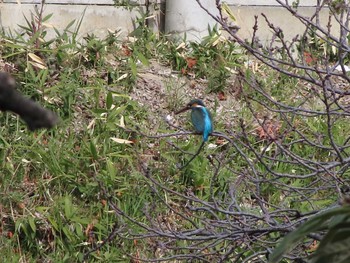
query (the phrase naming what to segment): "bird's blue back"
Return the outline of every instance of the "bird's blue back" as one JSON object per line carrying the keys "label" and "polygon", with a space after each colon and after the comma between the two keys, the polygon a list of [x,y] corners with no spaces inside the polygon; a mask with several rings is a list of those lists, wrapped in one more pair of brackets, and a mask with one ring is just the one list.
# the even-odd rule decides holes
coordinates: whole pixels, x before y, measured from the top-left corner
{"label": "bird's blue back", "polygon": [[212,133],[213,129],[212,118],[210,112],[204,107],[199,107],[197,108],[193,108],[191,114],[191,119],[196,131],[202,133],[203,135],[203,140],[207,142],[210,133]]}

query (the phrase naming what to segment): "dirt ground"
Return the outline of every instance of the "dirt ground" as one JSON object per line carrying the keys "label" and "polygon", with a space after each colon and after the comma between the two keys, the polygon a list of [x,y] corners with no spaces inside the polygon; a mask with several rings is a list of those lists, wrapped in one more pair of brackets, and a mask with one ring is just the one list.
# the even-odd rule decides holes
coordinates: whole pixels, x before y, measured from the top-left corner
{"label": "dirt ground", "polygon": [[223,121],[226,129],[232,127],[232,122],[237,120],[236,110],[241,107],[241,103],[237,98],[237,93],[240,88],[237,84],[235,74],[228,81],[228,86],[222,99],[220,94],[206,92],[207,88],[207,80],[192,78],[182,75],[178,72],[173,71],[169,68],[160,64],[155,61],[150,61],[150,66],[139,71],[138,78],[136,86],[129,95],[136,101],[146,108],[151,114],[152,118],[149,119],[150,129],[157,130],[160,121],[164,121],[165,117],[170,115],[172,123],[176,125],[183,122],[186,116],[175,116],[174,112],[183,107],[192,99],[201,99],[214,116],[214,121]]}

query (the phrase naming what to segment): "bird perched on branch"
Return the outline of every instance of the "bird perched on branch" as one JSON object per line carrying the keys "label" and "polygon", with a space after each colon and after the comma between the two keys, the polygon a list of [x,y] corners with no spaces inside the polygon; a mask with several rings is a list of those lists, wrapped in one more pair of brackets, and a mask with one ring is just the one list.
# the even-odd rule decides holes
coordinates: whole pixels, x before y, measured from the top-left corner
{"label": "bird perched on branch", "polygon": [[53,112],[42,107],[34,101],[25,97],[19,92],[16,89],[16,83],[14,78],[9,74],[5,72],[0,72],[0,111],[11,111],[19,115],[26,123],[28,127],[31,131],[42,128],[52,128],[58,121],[58,117]]}
{"label": "bird perched on branch", "polygon": [[213,124],[211,114],[202,101],[198,99],[193,99],[187,104],[188,105],[174,114],[178,114],[191,109],[191,117],[192,123],[197,133],[204,135],[203,136],[203,140],[199,148],[189,161],[187,161],[184,165],[179,168],[182,169],[185,167],[199,154],[203,147],[209,136],[213,131]]}
{"label": "bird perched on branch", "polygon": [[194,127],[196,131],[197,132],[203,135],[203,141],[205,142],[207,141],[209,136],[213,131],[213,125],[212,118],[211,114],[202,101],[202,100],[197,99],[193,99],[187,104],[188,105],[174,114],[178,114],[191,109],[191,120]]}

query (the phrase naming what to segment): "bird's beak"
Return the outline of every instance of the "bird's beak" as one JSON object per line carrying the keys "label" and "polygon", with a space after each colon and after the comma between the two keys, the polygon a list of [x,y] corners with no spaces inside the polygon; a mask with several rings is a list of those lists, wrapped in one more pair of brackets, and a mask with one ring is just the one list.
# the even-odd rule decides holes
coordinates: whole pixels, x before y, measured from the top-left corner
{"label": "bird's beak", "polygon": [[179,114],[188,110],[192,108],[191,107],[187,105],[187,106],[180,110],[176,112],[175,111],[175,115]]}

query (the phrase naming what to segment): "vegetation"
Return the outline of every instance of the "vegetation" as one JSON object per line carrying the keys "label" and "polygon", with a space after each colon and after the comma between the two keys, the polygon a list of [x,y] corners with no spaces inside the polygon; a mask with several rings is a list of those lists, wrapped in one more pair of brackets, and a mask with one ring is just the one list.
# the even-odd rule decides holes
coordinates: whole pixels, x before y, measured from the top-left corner
{"label": "vegetation", "polygon": [[[82,20],[71,22],[62,33],[56,30],[56,36],[49,40],[43,23],[51,18],[40,10],[35,10],[20,32],[3,32],[0,44],[2,69],[14,74],[22,91],[59,115],[62,122],[53,130],[30,133],[19,119],[11,113],[0,114],[0,145],[1,171],[0,184],[1,232],[0,261],[27,262],[110,262],[150,260],[208,262],[304,262],[312,253],[314,262],[322,262],[317,247],[322,237],[326,237],[320,246],[331,263],[338,252],[346,253],[339,240],[347,242],[348,206],[327,211],[340,200],[347,204],[349,150],[347,90],[340,85],[348,80],[347,72],[326,71],[334,66],[334,54],[345,59],[349,49],[343,47],[347,44],[330,35],[320,35],[319,25],[306,29],[315,44],[323,41],[334,48],[327,47],[320,52],[320,45],[305,45],[306,38],[296,40],[299,57],[290,54],[292,45],[285,45],[283,34],[269,23],[283,47],[264,48],[253,39],[251,43],[241,40],[223,15],[216,19],[231,35],[235,41],[228,41],[217,28],[209,29],[209,36],[199,43],[176,42],[157,35],[144,25],[145,14],[141,14],[133,34],[134,42],[122,38],[118,32],[110,33],[104,40],[92,35],[85,36],[83,44],[76,40]],[[201,143],[201,136],[195,136],[186,118],[171,115],[188,101],[190,95],[205,94],[208,107],[214,113],[215,130],[204,150],[183,170],[177,169],[195,153]],[[166,87],[160,97],[154,92],[148,97],[143,83],[139,83],[143,73],[156,64],[179,73],[174,80],[168,74],[163,80]],[[273,248],[290,231],[289,236],[272,255]],[[336,16],[346,11],[337,5]],[[298,8],[285,5],[286,10]],[[327,255],[329,245],[334,249]],[[300,225],[299,231],[291,232]],[[177,87],[183,79],[185,84]],[[204,77],[207,85],[202,85]]]}

